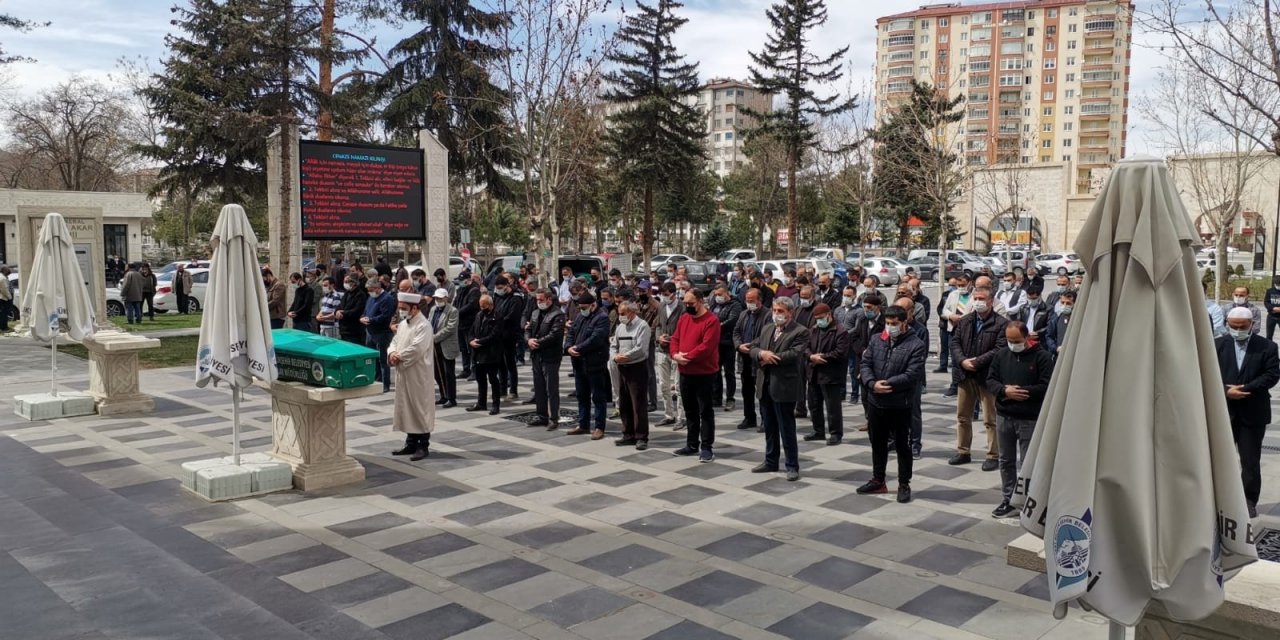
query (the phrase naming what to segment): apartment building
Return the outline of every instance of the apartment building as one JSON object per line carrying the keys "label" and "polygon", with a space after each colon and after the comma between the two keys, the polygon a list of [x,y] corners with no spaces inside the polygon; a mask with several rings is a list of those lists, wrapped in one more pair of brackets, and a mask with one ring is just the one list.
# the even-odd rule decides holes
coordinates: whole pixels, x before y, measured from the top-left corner
{"label": "apartment building", "polygon": [[1088,193],[1091,179],[1125,156],[1133,5],[1130,0],[1025,0],[977,4],[954,3],[927,5],[912,11],[877,19],[876,98],[877,117],[884,118],[896,102],[910,96],[911,79],[928,82],[951,96],[964,96],[965,119],[948,132],[945,140],[972,166],[1066,162],[1072,169],[1075,193]]}

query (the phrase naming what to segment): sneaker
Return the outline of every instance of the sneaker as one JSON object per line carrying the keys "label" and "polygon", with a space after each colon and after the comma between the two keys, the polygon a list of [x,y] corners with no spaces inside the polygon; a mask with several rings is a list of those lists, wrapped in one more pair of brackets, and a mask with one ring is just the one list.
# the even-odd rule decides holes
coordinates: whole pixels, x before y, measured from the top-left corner
{"label": "sneaker", "polygon": [[827,439],[826,444],[828,446],[836,446],[842,443],[842,437],[833,435]]}
{"label": "sneaker", "polygon": [[998,459],[991,458],[987,458],[982,464],[981,469],[986,472],[997,470],[999,467],[999,463]]}
{"label": "sneaker", "polygon": [[948,460],[948,464],[953,466],[958,465],[962,465],[971,463],[971,456],[968,454],[960,454],[958,453]]}
{"label": "sneaker", "polygon": [[944,391],[942,395],[947,398],[954,397],[958,396],[958,391],[955,387],[950,387],[945,391]]}
{"label": "sneaker", "polygon": [[648,449],[648,444],[647,440],[640,440],[636,442],[635,449],[638,451],[644,451]]}
{"label": "sneaker", "polygon": [[616,446],[634,446],[639,442],[634,438],[619,438],[614,441]]}
{"label": "sneaker", "polygon": [[993,510],[992,515],[995,518],[1004,518],[1009,516],[1017,511],[1017,509],[1010,505],[1009,500],[1004,500]]}
{"label": "sneaker", "polygon": [[672,418],[664,418],[662,421],[658,422],[656,426],[669,426],[675,424],[676,420]]}
{"label": "sneaker", "polygon": [[922,460],[922,446],[919,444],[913,444],[911,448],[912,456],[913,460]]}
{"label": "sneaker", "polygon": [[715,457],[713,451],[710,449],[702,449],[699,454],[699,463],[708,463],[713,461]]}
{"label": "sneaker", "polygon": [[933,370],[933,373],[941,373],[943,374],[948,373],[948,368],[944,367],[940,367]]}
{"label": "sneaker", "polygon": [[758,427],[757,423],[753,421],[745,420],[745,419],[737,425],[736,429],[740,430],[755,429]]}
{"label": "sneaker", "polygon": [[817,441],[826,439],[826,435],[821,433],[811,433],[804,436],[803,441],[810,442]]}
{"label": "sneaker", "polygon": [[531,427],[545,427],[549,425],[550,421],[546,418],[538,417],[533,420],[526,426]]}
{"label": "sneaker", "polygon": [[788,470],[786,476],[787,482],[794,482],[799,480],[800,475],[798,470]]}
{"label": "sneaker", "polygon": [[778,467],[774,466],[770,466],[762,462],[761,464],[751,469],[751,473],[773,473],[779,471]]}
{"label": "sneaker", "polygon": [[907,503],[911,501],[912,497],[910,486],[904,483],[899,483],[897,494],[897,503]]}
{"label": "sneaker", "polygon": [[673,428],[673,430],[676,431],[684,430],[687,426],[687,421],[681,419]]}
{"label": "sneaker", "polygon": [[686,446],[673,452],[673,455],[678,456],[691,456],[696,455],[699,453],[697,449]]}
{"label": "sneaker", "polygon": [[724,411],[728,412],[734,410],[736,406],[734,400],[730,399],[725,402],[724,407]]}
{"label": "sneaker", "polygon": [[880,480],[873,479],[856,489],[856,493],[864,495],[871,494],[881,494],[887,492],[886,484]]}

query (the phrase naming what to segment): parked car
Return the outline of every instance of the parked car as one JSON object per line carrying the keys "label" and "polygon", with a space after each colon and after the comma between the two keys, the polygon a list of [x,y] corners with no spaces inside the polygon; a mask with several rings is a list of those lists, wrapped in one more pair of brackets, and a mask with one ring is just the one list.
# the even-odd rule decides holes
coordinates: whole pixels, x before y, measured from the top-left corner
{"label": "parked car", "polygon": [[845,260],[844,250],[837,248],[813,248],[805,257],[809,259],[834,261],[832,260]]}
{"label": "parked car", "polygon": [[747,262],[757,260],[757,255],[754,250],[746,249],[731,249],[721,253],[716,259],[716,261],[728,263]]}
{"label": "parked car", "polygon": [[10,274],[8,277],[10,289],[12,293],[12,303],[10,312],[11,320],[16,321],[20,320],[20,313],[19,306],[21,303],[21,297],[19,289],[19,274],[15,272]]}
{"label": "parked car", "polygon": [[689,261],[681,264],[680,267],[686,269],[688,279],[695,288],[704,294],[709,293],[714,287],[716,280],[718,263],[714,262],[701,262]]}
{"label": "parked car", "polygon": [[[177,311],[178,307],[176,295],[173,290],[173,279],[177,272],[157,275],[157,289],[154,301],[155,310],[162,312]],[[210,270],[206,268],[191,268],[186,270],[191,275],[193,283],[192,291],[189,295],[188,310],[192,312],[200,312],[208,282]]]}
{"label": "parked car", "polygon": [[[166,273],[170,273],[176,271],[178,265],[191,265],[193,261],[187,260],[169,262],[158,271],[152,271],[158,275]],[[211,267],[211,264],[209,260],[197,260],[195,262],[198,267],[207,269]]]}
{"label": "parked car", "polygon": [[891,258],[867,258],[862,263],[865,276],[874,280],[877,286],[886,285],[897,285],[905,273],[907,266],[903,263],[900,271],[900,263]]}
{"label": "parked car", "polygon": [[1054,275],[1067,275],[1085,272],[1084,264],[1076,253],[1051,253],[1037,256],[1035,262],[1039,274],[1043,276]]}
{"label": "parked car", "polygon": [[771,260],[755,261],[756,269],[761,272],[771,270],[776,277],[780,277],[786,270],[793,270],[798,274],[812,265],[818,275],[828,275],[834,278],[835,272],[835,266],[831,261],[806,259],[788,259],[786,260]]}
{"label": "parked car", "polygon": [[939,264],[938,259],[925,256],[921,256],[908,260],[904,263],[907,267],[908,273],[914,273],[922,280],[936,280]]}
{"label": "parked car", "polygon": [[[473,274],[479,270],[479,263],[473,259],[465,261],[460,257],[456,256],[449,256],[449,265],[446,271],[448,280],[456,280],[461,273],[464,267],[469,267]],[[421,264],[405,266],[411,275],[415,269],[422,269],[430,277],[435,270],[435,266],[430,268]],[[518,271],[519,265],[514,268]]]}
{"label": "parked car", "polygon": [[126,316],[124,303],[118,288],[112,287],[105,290],[105,296],[106,310],[108,317]]}
{"label": "parked car", "polygon": [[[964,250],[955,249],[946,251],[946,261],[948,265],[948,278],[963,274],[970,276],[981,272],[983,268],[987,263],[977,256]],[[909,255],[911,259],[926,257],[936,264],[941,253],[939,249],[917,249],[911,251]],[[959,264],[959,269],[955,274],[951,274],[951,264]]]}
{"label": "parked car", "polygon": [[693,260],[689,256],[682,254],[661,254],[652,256],[648,270],[656,270],[668,264],[687,262]]}

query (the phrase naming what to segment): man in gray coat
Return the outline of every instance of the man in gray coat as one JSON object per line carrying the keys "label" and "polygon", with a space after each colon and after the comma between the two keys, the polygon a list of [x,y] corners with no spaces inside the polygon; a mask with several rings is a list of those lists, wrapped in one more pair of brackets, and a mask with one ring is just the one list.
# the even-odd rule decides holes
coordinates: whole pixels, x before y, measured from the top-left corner
{"label": "man in gray coat", "polygon": [[622,437],[614,442],[618,446],[632,446],[641,451],[648,449],[649,425],[647,408],[648,368],[645,361],[648,357],[651,331],[645,321],[639,317],[636,305],[630,300],[619,305],[619,322],[610,343],[610,359],[616,364],[620,383],[618,403],[622,425]]}
{"label": "man in gray coat", "polygon": [[795,406],[801,399],[800,384],[801,362],[807,355],[808,329],[794,322],[795,304],[789,297],[778,296],[773,303],[773,324],[765,326],[753,342],[750,355],[757,364],[759,372],[756,383],[762,419],[766,435],[765,461],[753,469],[752,473],[770,473],[779,470],[779,443],[784,453],[788,481],[799,480],[798,449],[796,429]]}
{"label": "man in gray coat", "polygon": [[451,408],[456,406],[456,379],[455,362],[459,354],[459,348],[457,337],[459,314],[457,308],[450,304],[448,290],[438,287],[433,294],[435,302],[430,311],[428,317],[433,329],[435,377],[440,389],[440,396],[436,403],[443,408]]}

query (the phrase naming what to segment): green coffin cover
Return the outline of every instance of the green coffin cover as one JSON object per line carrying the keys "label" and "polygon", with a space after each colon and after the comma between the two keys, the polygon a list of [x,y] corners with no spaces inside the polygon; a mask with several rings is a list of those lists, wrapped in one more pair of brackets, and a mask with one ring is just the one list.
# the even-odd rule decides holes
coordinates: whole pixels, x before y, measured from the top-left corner
{"label": "green coffin cover", "polygon": [[373,384],[376,373],[378,351],[369,348],[308,332],[289,329],[272,330],[279,380],[295,381],[314,386],[324,386],[336,388],[349,388]]}

